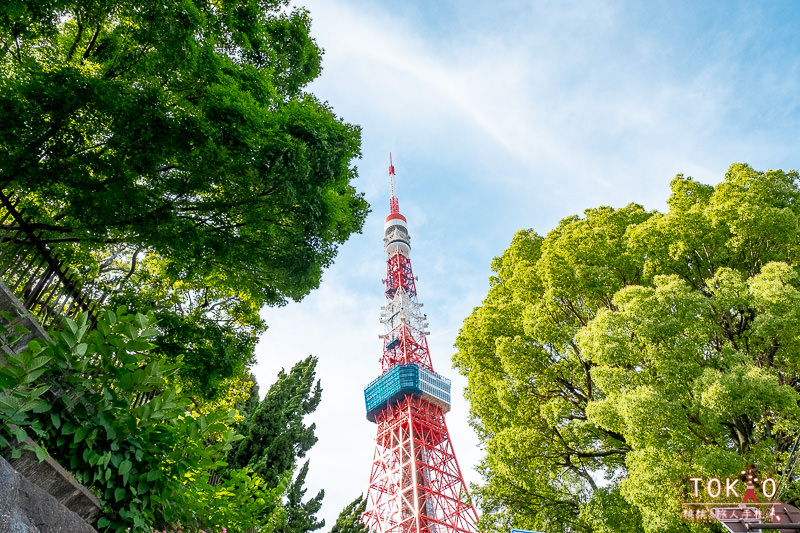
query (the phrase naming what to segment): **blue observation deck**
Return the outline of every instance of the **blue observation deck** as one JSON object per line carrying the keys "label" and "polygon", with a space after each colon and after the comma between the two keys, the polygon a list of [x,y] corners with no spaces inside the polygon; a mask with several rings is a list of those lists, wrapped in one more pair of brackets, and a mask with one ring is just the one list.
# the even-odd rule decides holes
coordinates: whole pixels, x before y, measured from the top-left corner
{"label": "blue observation deck", "polygon": [[375,422],[378,414],[392,405],[399,402],[406,396],[419,397],[439,406],[446,412],[450,410],[450,398],[451,384],[450,380],[415,363],[396,365],[367,385],[364,391],[368,421]]}

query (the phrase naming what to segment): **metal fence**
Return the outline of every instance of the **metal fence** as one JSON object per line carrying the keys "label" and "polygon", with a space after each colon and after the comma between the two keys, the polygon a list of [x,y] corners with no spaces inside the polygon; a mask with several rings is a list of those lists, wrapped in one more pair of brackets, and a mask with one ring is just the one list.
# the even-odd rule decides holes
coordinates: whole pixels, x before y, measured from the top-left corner
{"label": "metal fence", "polygon": [[96,302],[87,297],[87,283],[49,248],[41,239],[41,231],[37,231],[31,223],[26,220],[23,209],[17,209],[18,200],[0,190],[0,276],[11,290],[22,302],[25,308],[37,319],[44,328],[52,327],[63,317],[75,318],[81,312],[88,311],[92,328],[97,324],[97,310],[105,297]]}
{"label": "metal fence", "polygon": [[[88,311],[90,328],[96,327],[98,313],[107,295],[96,288],[92,281],[83,278],[41,240],[41,234],[25,216],[24,209],[18,209],[19,199],[0,190],[0,278],[23,305],[45,330],[58,325],[63,316],[75,319],[81,312]],[[130,407],[135,408],[147,403],[157,394],[156,390],[134,394]]]}

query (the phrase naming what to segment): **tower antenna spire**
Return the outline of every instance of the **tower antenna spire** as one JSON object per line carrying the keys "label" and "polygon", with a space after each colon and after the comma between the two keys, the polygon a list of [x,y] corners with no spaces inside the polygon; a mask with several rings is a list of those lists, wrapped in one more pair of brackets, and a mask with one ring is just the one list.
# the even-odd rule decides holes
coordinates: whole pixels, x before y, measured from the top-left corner
{"label": "tower antenna spire", "polygon": [[391,151],[389,155],[390,161],[389,170],[390,192],[390,214],[399,214],[399,204],[396,193],[395,172],[392,160],[392,156]]}

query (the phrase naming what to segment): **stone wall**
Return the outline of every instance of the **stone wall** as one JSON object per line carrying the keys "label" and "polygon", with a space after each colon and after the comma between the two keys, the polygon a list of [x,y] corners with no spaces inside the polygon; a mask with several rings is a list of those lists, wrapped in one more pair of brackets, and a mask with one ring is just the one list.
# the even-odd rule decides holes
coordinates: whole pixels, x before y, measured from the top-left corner
{"label": "stone wall", "polygon": [[79,516],[68,509],[49,493],[20,474],[4,459],[0,456],[0,530],[4,533],[96,533],[95,529],[90,526]]}

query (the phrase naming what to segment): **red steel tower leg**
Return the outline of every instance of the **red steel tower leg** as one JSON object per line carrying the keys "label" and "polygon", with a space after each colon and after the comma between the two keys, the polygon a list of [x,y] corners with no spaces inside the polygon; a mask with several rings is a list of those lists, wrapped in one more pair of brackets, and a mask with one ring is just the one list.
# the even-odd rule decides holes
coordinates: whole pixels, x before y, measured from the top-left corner
{"label": "red steel tower leg", "polygon": [[375,453],[371,473],[364,522],[374,533],[477,533],[477,514],[472,504],[452,447],[444,416],[450,406],[450,381],[433,371],[426,338],[428,325],[418,300],[409,256],[410,243],[405,216],[400,214],[395,188],[395,175],[390,154],[390,212],[385,223],[384,246],[387,254],[386,305],[382,307],[381,321],[385,326],[383,341],[382,374],[365,388],[368,419],[378,424]]}

